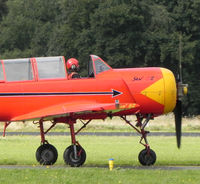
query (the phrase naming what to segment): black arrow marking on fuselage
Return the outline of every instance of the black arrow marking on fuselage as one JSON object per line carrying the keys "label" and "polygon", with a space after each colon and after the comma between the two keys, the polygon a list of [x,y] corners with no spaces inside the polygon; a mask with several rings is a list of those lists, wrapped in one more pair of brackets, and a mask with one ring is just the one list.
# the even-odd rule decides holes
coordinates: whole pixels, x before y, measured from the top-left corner
{"label": "black arrow marking on fuselage", "polygon": [[13,96],[11,97],[20,96],[74,96],[78,95],[82,96],[87,95],[112,95],[112,97],[115,97],[122,94],[123,93],[112,89],[112,92],[42,92],[36,93],[38,92],[34,93],[35,92],[29,93],[0,93],[0,97],[9,97]]}

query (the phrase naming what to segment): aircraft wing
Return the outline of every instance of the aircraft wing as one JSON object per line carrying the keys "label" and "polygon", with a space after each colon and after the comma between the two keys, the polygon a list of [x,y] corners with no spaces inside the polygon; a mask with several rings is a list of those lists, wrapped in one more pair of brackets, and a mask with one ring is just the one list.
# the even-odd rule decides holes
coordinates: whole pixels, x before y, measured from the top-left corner
{"label": "aircraft wing", "polygon": [[102,112],[113,113],[113,114],[117,113],[121,111],[127,110],[134,109],[138,110],[139,105],[134,103],[124,103],[120,104],[110,103],[106,103],[88,102],[78,101],[80,102],[68,103],[64,103],[55,105],[31,112],[30,113],[21,115],[13,118],[12,121],[29,120],[41,118],[54,117],[54,116],[58,117],[61,116],[65,116],[70,113],[80,114],[81,113],[85,114],[89,113],[98,112]]}

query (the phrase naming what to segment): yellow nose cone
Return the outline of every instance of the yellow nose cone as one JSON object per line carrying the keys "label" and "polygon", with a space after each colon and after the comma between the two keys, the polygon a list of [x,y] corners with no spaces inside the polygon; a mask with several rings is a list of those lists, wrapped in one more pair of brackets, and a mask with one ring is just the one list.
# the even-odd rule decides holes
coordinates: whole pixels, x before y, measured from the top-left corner
{"label": "yellow nose cone", "polygon": [[177,94],[176,83],[175,78],[173,74],[170,70],[162,68],[161,69],[163,75],[164,83],[164,102],[165,106],[164,109],[164,113],[167,113],[173,111],[174,107],[175,109]]}
{"label": "yellow nose cone", "polygon": [[185,85],[183,88],[183,94],[186,95],[187,95],[188,91],[188,89]]}

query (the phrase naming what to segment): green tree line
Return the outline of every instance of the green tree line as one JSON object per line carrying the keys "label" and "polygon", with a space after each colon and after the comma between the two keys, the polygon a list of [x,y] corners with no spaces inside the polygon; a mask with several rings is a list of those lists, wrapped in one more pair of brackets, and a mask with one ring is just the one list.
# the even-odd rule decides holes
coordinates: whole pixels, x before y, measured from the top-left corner
{"label": "green tree line", "polygon": [[199,93],[200,89],[200,13],[200,0],[95,0],[31,0],[0,0],[0,59],[27,57],[63,55],[67,58],[76,57],[80,61],[82,75],[86,72],[88,58],[91,53],[100,56],[114,68],[127,67],[138,67],[157,66],[169,68],[174,72],[176,77],[178,73],[179,52],[180,36],[182,39],[182,58],[183,78],[184,82],[189,84],[189,92],[188,97],[184,99],[184,113],[187,115],[195,115],[200,114],[200,97]]}

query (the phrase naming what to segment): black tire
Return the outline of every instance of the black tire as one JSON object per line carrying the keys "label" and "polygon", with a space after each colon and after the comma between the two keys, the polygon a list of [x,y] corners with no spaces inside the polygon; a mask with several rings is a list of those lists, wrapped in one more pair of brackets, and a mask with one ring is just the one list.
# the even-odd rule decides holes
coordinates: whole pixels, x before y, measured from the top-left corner
{"label": "black tire", "polygon": [[76,159],[75,157],[74,154],[74,145],[70,145],[72,146],[67,147],[65,151],[64,152],[63,157],[66,164],[71,166],[72,167],[78,167],[84,164],[84,163],[86,159],[86,153],[84,149],[80,146],[76,145],[77,153],[78,154]]}
{"label": "black tire", "polygon": [[139,161],[142,165],[147,166],[153,165],[156,161],[156,153],[151,149],[149,150],[149,154],[147,150],[148,149],[145,149],[141,151],[138,156]]}
{"label": "black tire", "polygon": [[49,144],[44,144],[42,145],[37,149],[36,154],[36,158],[38,162],[42,165],[52,165],[57,161],[58,155],[56,148],[53,145]]}

